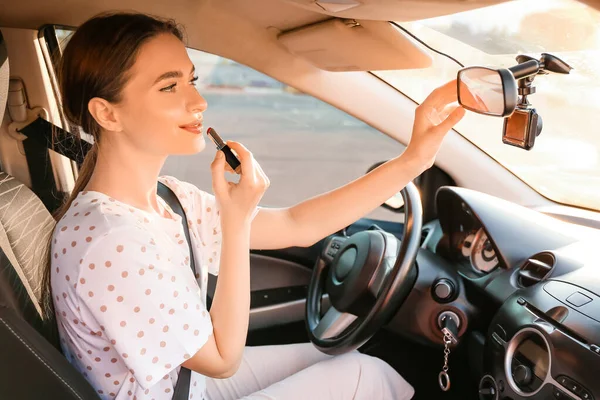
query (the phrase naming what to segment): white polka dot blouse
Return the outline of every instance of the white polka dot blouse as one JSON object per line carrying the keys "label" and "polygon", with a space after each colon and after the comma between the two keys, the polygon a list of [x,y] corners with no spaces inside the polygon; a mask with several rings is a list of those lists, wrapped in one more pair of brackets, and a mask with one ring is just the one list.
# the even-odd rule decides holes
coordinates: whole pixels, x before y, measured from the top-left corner
{"label": "white polka dot blouse", "polygon": [[[64,216],[57,224],[51,245],[51,285],[62,350],[70,363],[83,374],[103,399],[171,399],[181,364],[196,353],[206,342],[213,331],[211,319],[205,307],[208,273],[218,274],[221,239],[219,211],[214,197],[191,184],[164,175],[159,179],[176,193],[186,214],[194,254],[190,254],[179,215],[174,214],[175,219],[167,218],[133,207],[99,192],[89,191],[79,193]],[[206,399],[205,377],[192,371],[190,399]],[[191,270],[190,257],[195,257],[196,273]]]}

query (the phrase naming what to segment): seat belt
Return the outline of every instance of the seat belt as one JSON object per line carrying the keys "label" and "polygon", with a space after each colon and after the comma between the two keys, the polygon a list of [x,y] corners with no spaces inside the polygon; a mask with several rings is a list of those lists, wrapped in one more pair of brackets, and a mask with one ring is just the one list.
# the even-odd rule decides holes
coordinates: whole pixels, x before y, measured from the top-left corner
{"label": "seat belt", "polygon": [[[80,168],[87,153],[91,148],[92,144],[69,132],[39,117],[28,125],[18,131],[32,140],[76,162]],[[53,132],[55,136],[53,139]]]}
{"label": "seat belt", "polygon": [[[186,216],[178,199],[174,192],[166,185],[159,181],[157,189],[158,194],[170,207],[174,212],[181,216],[181,219],[186,239],[188,243],[190,255],[190,264],[195,277],[196,271],[193,253]],[[187,368],[181,366],[178,378],[172,399],[173,400],[187,400],[189,397],[191,375],[191,371]]]}

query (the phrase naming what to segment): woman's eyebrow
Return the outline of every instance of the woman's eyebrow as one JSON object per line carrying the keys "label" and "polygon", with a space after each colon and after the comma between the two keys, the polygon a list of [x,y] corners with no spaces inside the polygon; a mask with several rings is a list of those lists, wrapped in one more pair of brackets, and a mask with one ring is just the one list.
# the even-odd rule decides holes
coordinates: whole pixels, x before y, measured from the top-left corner
{"label": "woman's eyebrow", "polygon": [[[153,85],[154,85],[163,80],[171,78],[179,78],[183,77],[181,71],[170,71],[162,74],[156,79]],[[195,71],[195,66],[192,66],[192,68],[190,74],[193,74]]]}

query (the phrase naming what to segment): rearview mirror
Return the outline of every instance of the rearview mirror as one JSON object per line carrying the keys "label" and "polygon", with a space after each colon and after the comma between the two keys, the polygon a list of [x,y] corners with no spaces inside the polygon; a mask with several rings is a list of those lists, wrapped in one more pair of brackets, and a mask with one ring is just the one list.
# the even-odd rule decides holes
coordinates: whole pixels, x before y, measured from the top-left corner
{"label": "rearview mirror", "polygon": [[458,71],[457,80],[457,86],[458,102],[463,108],[480,114],[505,117],[502,138],[503,143],[527,150],[533,148],[536,137],[540,135],[543,125],[542,118],[528,100],[528,96],[537,92],[532,84],[536,75],[548,75],[548,73],[569,74],[572,68],[567,63],[555,56],[547,53],[542,53],[540,60],[530,56],[520,55],[516,57],[518,64],[506,69],[497,69],[482,67],[467,67]]}
{"label": "rearview mirror", "polygon": [[516,108],[518,97],[516,81],[511,71],[507,69],[494,69],[483,67],[469,67],[463,69],[458,72],[457,82],[458,88],[458,101],[461,106],[466,109],[481,114],[502,117],[510,116]]}

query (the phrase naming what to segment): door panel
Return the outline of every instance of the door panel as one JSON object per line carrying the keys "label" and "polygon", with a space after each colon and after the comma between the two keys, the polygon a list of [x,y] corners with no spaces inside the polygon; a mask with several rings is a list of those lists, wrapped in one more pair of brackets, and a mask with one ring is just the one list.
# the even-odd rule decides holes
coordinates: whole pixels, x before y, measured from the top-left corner
{"label": "door panel", "polygon": [[[282,258],[278,258],[270,255],[251,253],[250,257],[251,303],[249,331],[272,327],[295,322],[304,320],[304,308],[306,293],[312,270],[312,262],[310,268],[305,265]],[[209,296],[213,297],[217,279],[214,275],[209,275],[209,281],[208,288]],[[277,254],[281,257],[283,250],[279,250]],[[296,249],[293,253],[298,254],[300,250]]]}
{"label": "door panel", "polygon": [[293,286],[301,286],[308,285],[311,275],[312,270],[298,263],[275,257],[259,254],[251,254],[250,258],[251,268],[251,291],[262,291],[269,289]]}

